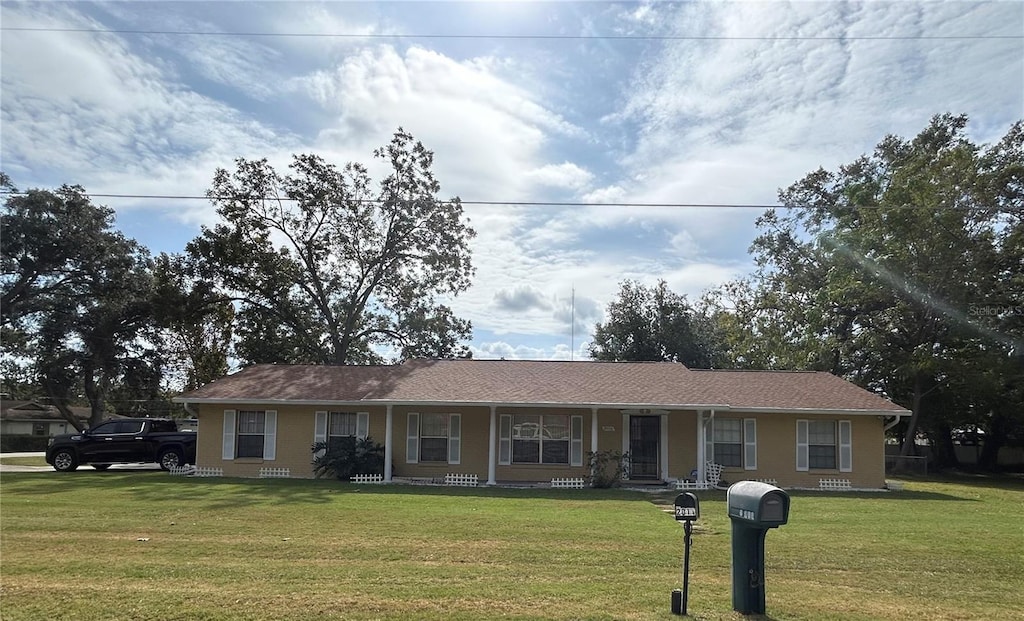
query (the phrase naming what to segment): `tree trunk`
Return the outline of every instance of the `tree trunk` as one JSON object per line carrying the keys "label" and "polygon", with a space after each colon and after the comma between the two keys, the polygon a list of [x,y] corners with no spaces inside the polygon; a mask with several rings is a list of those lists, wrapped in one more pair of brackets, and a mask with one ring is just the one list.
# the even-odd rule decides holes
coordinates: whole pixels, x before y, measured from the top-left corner
{"label": "tree trunk", "polygon": [[955,448],[952,437],[952,431],[948,423],[943,422],[939,424],[928,434],[931,442],[931,455],[936,464],[940,468],[954,468],[959,467],[960,463],[956,455]]}
{"label": "tree trunk", "polygon": [[915,375],[914,380],[910,419],[907,423],[905,433],[902,439],[899,457],[893,467],[893,473],[901,473],[910,471],[909,464],[910,459],[902,459],[917,455],[916,436],[921,412],[923,393],[920,375]]}
{"label": "tree trunk", "polygon": [[998,412],[994,412],[985,428],[985,433],[981,451],[978,458],[978,469],[985,471],[995,471],[999,470],[998,456],[1000,448],[1004,445],[1008,424],[1007,416]]}

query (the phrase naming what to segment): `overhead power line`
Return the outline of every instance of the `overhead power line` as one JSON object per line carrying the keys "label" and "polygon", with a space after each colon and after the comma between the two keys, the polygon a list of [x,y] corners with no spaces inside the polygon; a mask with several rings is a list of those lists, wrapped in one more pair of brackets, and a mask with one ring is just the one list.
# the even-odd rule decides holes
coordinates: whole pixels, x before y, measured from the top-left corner
{"label": "overhead power line", "polygon": [[[499,200],[459,200],[460,204],[480,206],[537,207],[615,207],[638,208],[697,208],[720,209],[811,209],[806,205],[795,205],[748,203],[637,202],[529,201]],[[151,200],[229,200],[241,198],[289,202],[298,202],[299,199],[273,196],[246,197],[223,196],[99,193],[83,192],[90,198],[136,199]],[[942,206],[905,205],[901,206],[885,205],[863,205],[848,207],[860,209],[936,209]],[[985,206],[967,206],[955,208],[962,211],[980,211],[993,209],[997,211],[1022,211],[1024,207],[1010,207],[993,208]],[[366,204],[387,202],[382,199],[345,199],[349,202]],[[28,191],[0,191],[0,196],[27,195]],[[448,202],[442,199],[437,202]]]}
{"label": "overhead power line", "polygon": [[779,36],[766,35],[746,36],[722,35],[617,35],[597,34],[577,35],[555,34],[480,34],[458,33],[325,33],[303,32],[247,32],[166,30],[30,27],[2,26],[0,31],[140,35],[304,38],[373,39],[422,39],[503,40],[574,40],[661,41],[887,41],[919,40],[930,41],[953,40],[1024,40],[1024,34],[1016,35],[834,35],[812,36],[785,35]]}

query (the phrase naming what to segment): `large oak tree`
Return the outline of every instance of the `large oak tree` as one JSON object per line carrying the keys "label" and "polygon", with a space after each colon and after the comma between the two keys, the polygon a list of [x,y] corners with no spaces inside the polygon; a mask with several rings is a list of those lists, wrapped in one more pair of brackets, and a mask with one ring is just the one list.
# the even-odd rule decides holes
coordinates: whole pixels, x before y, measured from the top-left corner
{"label": "large oak tree", "polygon": [[473,273],[468,242],[475,234],[464,219],[460,199],[440,200],[440,185],[432,174],[433,153],[400,128],[389,143],[373,153],[389,167],[389,174],[375,186],[363,164],[350,163],[340,169],[315,155],[295,155],[288,174],[280,174],[265,160],[237,160],[233,171],[218,169],[208,194],[222,220],[187,246],[203,277],[212,279],[224,297],[236,302],[236,355],[244,361],[336,364],[380,362],[382,351],[392,351],[396,357],[449,357],[468,353],[462,342],[470,336],[470,323],[455,316],[444,300],[468,289]]}
{"label": "large oak tree", "polygon": [[55,191],[33,189],[21,194],[7,183],[10,191],[2,210],[2,302],[5,364],[22,367],[69,422],[81,427],[69,408],[84,396],[91,408],[90,425],[97,423],[108,413],[109,397],[116,391],[124,401],[149,400],[160,390],[162,364],[153,312],[153,281],[148,251],[113,229],[113,210],[93,204],[80,186],[64,186]]}
{"label": "large oak tree", "polygon": [[740,294],[736,308],[743,318],[732,326],[745,335],[730,340],[742,349],[731,354],[764,366],[828,370],[890,397],[913,411],[903,430],[903,454],[913,453],[918,434],[927,434],[941,461],[953,462],[952,431],[976,424],[986,433],[988,450],[995,450],[1010,431],[1021,428],[1020,352],[1024,339],[1021,317],[1022,283],[1021,218],[1024,207],[1024,132],[1020,121],[995,145],[976,145],[966,136],[966,116],[941,115],[912,140],[888,135],[872,152],[834,171],[818,169],[779,193],[786,211],[770,210],[759,219],[760,234],[751,248],[759,268],[748,287],[734,285],[731,291]]}

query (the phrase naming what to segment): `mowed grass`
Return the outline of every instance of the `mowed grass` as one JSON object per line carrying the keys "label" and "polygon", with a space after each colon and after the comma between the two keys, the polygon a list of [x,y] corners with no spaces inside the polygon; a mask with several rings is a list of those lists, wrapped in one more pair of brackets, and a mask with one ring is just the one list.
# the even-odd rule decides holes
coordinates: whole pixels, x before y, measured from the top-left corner
{"label": "mowed grass", "polygon": [[[0,619],[220,620],[230,619],[670,619],[670,592],[681,583],[682,529],[665,510],[675,494],[588,490],[528,490],[346,485],[331,481],[172,478],[161,472],[97,472],[86,469],[76,473],[5,473],[0,482]],[[768,533],[766,544],[767,613],[775,619],[1024,619],[1024,484],[1008,480],[910,481],[902,493],[850,494],[792,492],[790,523]],[[730,532],[723,492],[703,493],[691,559],[689,614],[698,619],[740,619],[731,607]]]}
{"label": "mowed grass", "polygon": [[6,465],[29,466],[45,466],[49,465],[45,462],[45,457],[41,456],[6,457],[0,456],[0,464]]}

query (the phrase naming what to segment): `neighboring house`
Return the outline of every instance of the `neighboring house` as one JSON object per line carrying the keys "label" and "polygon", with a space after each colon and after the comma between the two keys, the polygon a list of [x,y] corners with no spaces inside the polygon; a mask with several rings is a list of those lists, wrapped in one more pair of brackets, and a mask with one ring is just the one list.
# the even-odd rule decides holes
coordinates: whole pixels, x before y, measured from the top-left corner
{"label": "neighboring house", "polygon": [[[68,433],[74,433],[76,429],[60,413],[54,406],[33,401],[4,401],[0,406],[0,435],[27,435],[47,437]],[[87,425],[90,415],[90,409],[86,407],[71,407],[72,414],[80,421],[83,426]]]}
{"label": "neighboring house", "polygon": [[911,413],[834,375],[818,372],[693,370],[676,363],[551,362],[547,361],[461,360],[414,360],[394,366],[317,366],[255,365],[174,399],[199,419],[198,466],[221,467],[226,476],[256,476],[263,467],[289,468],[291,476],[312,477],[311,444],[333,438],[369,436],[385,445],[385,478],[444,477],[447,473],[474,474],[487,484],[586,476],[587,452],[619,449],[631,455],[631,481],[703,480],[705,462],[724,465],[723,480],[774,479],[781,485],[817,487],[820,478],[847,478],[854,487],[881,488],[884,484],[884,430]]}

